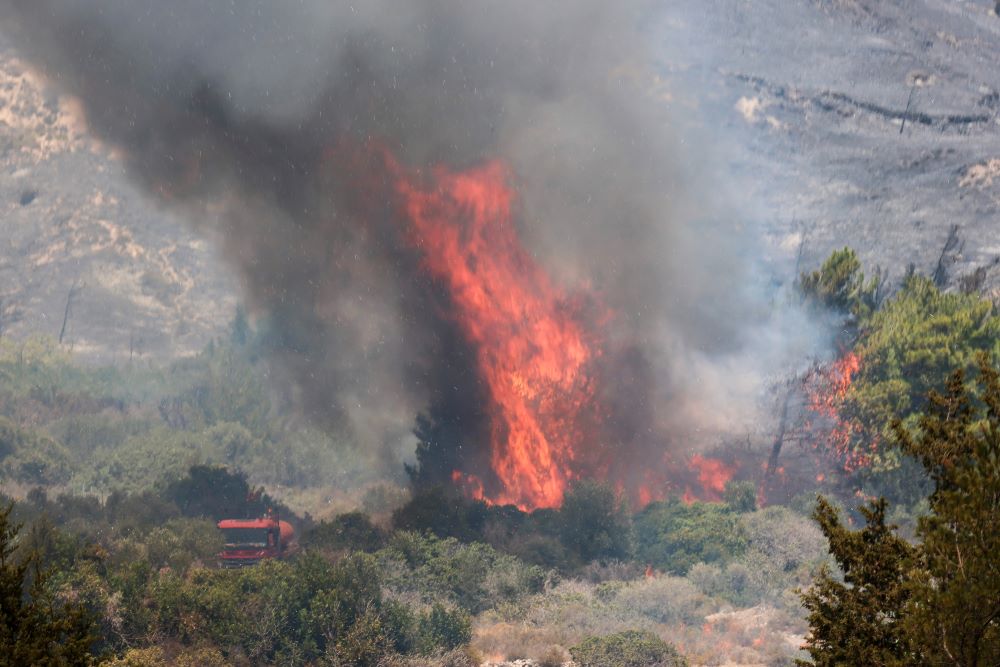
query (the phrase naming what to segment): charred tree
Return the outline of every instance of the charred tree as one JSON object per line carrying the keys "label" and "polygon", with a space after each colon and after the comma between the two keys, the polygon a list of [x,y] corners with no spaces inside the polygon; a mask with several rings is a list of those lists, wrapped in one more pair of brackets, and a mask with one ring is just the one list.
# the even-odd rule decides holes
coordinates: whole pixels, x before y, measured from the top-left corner
{"label": "charred tree", "polygon": [[794,386],[793,382],[788,382],[787,385],[784,398],[781,405],[778,427],[772,447],[765,472],[765,480],[770,480],[777,468],[786,433],[789,408]]}
{"label": "charred tree", "polygon": [[959,225],[953,224],[950,228],[944,245],[942,248],[937,265],[932,277],[934,284],[939,288],[944,288],[948,281],[948,269],[956,260],[956,255],[961,253],[964,246],[958,234],[959,229]]}
{"label": "charred tree", "polygon": [[71,316],[73,304],[85,286],[75,281],[70,287],[65,303],[64,314],[58,338],[59,345],[63,343],[69,320]]}

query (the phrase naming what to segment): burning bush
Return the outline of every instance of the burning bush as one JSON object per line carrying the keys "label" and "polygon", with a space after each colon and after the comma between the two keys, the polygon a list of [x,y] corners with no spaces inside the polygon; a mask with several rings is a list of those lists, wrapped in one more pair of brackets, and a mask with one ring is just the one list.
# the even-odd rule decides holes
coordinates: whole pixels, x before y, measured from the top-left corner
{"label": "burning bush", "polygon": [[[858,338],[844,342],[852,346],[836,361],[812,374],[807,380],[808,408],[821,428],[813,434],[819,449],[871,493],[885,494],[895,501],[910,505],[926,495],[928,487],[919,469],[908,467],[897,449],[887,445],[892,439],[890,425],[897,416],[909,427],[913,427],[931,389],[941,389],[948,373],[955,368],[973,369],[977,353],[1000,354],[1000,321],[991,302],[975,294],[941,291],[929,278],[909,274],[898,293],[888,300],[877,302],[877,310],[861,309],[856,323]],[[855,292],[860,279],[856,277],[846,281]],[[836,252],[827,263],[840,256]]]}

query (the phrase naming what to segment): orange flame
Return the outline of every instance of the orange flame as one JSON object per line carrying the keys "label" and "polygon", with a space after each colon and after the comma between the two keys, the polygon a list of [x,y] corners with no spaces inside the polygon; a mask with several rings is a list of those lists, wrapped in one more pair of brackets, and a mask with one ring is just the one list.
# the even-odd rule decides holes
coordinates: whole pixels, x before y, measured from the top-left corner
{"label": "orange flame", "polygon": [[559,289],[519,241],[512,214],[517,200],[509,184],[511,176],[505,165],[497,160],[458,173],[442,167],[433,169],[426,184],[387,157],[409,226],[405,233],[408,243],[421,252],[423,268],[448,288],[457,325],[476,350],[478,369],[491,398],[491,465],[503,489],[487,499],[498,504],[513,504],[525,509],[559,506],[574,472],[575,445],[598,422],[590,364],[600,353],[593,333],[586,330],[571,300]]}
{"label": "orange flame", "polygon": [[726,486],[733,476],[735,469],[719,460],[706,457],[697,454],[692,456],[690,464],[692,469],[697,471],[699,483],[710,499],[718,500],[724,491]]}
{"label": "orange flame", "polygon": [[484,488],[482,482],[476,475],[468,473],[464,473],[458,470],[453,470],[451,476],[452,481],[459,490],[467,497],[476,500],[485,500]]}
{"label": "orange flame", "polygon": [[830,421],[832,425],[825,439],[828,450],[837,457],[846,472],[851,472],[869,464],[871,456],[856,451],[854,444],[861,427],[856,421],[846,418],[843,413],[844,404],[854,378],[861,369],[861,359],[855,352],[849,352],[829,366],[816,372],[807,386],[810,410]]}

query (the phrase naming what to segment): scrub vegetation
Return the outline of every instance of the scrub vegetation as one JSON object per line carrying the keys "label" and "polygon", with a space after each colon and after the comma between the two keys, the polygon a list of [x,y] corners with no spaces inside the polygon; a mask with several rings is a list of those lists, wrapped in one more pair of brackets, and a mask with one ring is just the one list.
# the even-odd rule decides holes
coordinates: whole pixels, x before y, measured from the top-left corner
{"label": "scrub vegetation", "polygon": [[[0,579],[4,603],[0,627],[0,654],[40,664],[167,665],[469,665],[524,658],[549,666],[571,660],[582,666],[750,664],[947,664],[994,664],[998,658],[996,540],[989,528],[1000,522],[997,440],[1000,388],[995,368],[999,324],[992,304],[976,294],[944,292],[922,276],[907,275],[894,292],[863,276],[855,255],[846,248],[799,282],[801,298],[844,318],[842,351],[859,359],[851,384],[832,401],[848,452],[864,453],[868,465],[832,469],[824,498],[807,488],[789,504],[759,506],[755,484],[730,481],[720,503],[668,497],[639,508],[628,507],[613,488],[588,480],[576,481],[560,508],[527,512],[471,500],[444,486],[408,487],[379,479],[363,456],[291,416],[285,398],[267,381],[266,336],[238,316],[229,337],[215,341],[196,357],[158,366],[146,363],[97,368],[82,366],[51,339],[0,340]],[[218,519],[261,516],[271,507],[297,528],[299,549],[293,557],[239,570],[220,570]],[[819,436],[812,446],[842,462],[844,440],[828,445]]]}

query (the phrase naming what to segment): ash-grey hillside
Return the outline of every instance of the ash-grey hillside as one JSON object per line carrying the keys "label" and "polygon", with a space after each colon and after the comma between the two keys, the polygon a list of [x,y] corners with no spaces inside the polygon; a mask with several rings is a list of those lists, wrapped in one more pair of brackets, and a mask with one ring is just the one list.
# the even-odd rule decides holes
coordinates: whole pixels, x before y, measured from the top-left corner
{"label": "ash-grey hillside", "polygon": [[[879,264],[898,280],[911,262],[919,272],[934,273],[952,225],[959,225],[960,242],[946,255],[947,282],[953,285],[980,266],[990,265],[1000,253],[997,219],[1000,182],[1000,20],[991,1],[917,0],[767,0],[736,3],[719,1],[670,3],[667,20],[658,26],[666,81],[681,80],[703,93],[691,103],[709,119],[726,119],[707,130],[738,140],[726,142],[723,151],[754,208],[749,211],[776,245],[794,254],[804,237],[803,266],[814,266],[834,248],[851,245],[868,264]],[[989,271],[986,284],[996,286],[996,272]]]}
{"label": "ash-grey hillside", "polygon": [[[951,283],[1000,256],[995,224],[1000,198],[1000,23],[991,2],[806,0],[737,3],[710,1],[668,3],[648,28],[662,49],[650,87],[671,111],[669,122],[699,123],[717,158],[728,166],[719,190],[743,205],[742,212],[771,242],[775,258],[793,261],[802,244],[804,266],[814,264],[835,246],[854,245],[867,263],[883,265],[897,279],[911,262],[921,271],[934,272],[951,226],[957,223],[963,244],[949,254]],[[79,286],[64,338],[76,351],[106,360],[137,354],[156,356],[184,354],[198,348],[226,323],[236,297],[235,280],[219,265],[209,240],[191,232],[131,186],[118,159],[89,135],[74,101],[53,95],[0,37],[0,323],[4,335],[60,334],[69,290]]]}
{"label": "ash-grey hillside", "polygon": [[[0,37],[0,335],[17,337],[40,333],[58,337],[62,332],[64,344],[85,358],[105,363],[134,357],[162,360],[198,351],[231,320],[236,298],[235,282],[215,256],[210,240],[191,233],[178,219],[150,203],[129,182],[116,155],[88,134],[82,112],[72,99],[53,94],[38,75],[14,54]],[[71,289],[74,293],[65,328],[63,322]]]}

